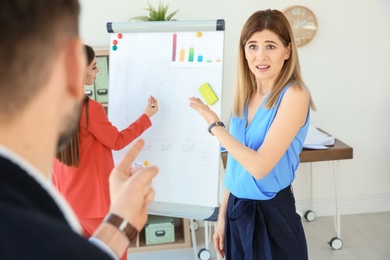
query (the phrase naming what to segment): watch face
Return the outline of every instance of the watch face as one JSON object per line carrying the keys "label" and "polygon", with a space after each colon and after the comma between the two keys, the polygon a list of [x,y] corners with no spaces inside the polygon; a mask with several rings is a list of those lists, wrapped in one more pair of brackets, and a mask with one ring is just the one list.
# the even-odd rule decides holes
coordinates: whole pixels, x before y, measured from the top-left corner
{"label": "watch face", "polygon": [[307,8],[302,6],[293,6],[288,8],[284,12],[285,16],[289,21],[293,31],[295,40],[297,47],[303,46],[310,42],[314,37],[316,33],[317,29],[317,21],[315,16],[313,12]]}

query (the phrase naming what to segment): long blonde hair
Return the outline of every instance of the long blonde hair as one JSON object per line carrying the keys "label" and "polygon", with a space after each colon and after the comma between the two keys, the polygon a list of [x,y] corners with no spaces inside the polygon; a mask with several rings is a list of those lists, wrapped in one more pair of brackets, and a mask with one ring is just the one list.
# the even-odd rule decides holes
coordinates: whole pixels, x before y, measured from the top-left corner
{"label": "long blonde hair", "polygon": [[[265,108],[271,108],[276,104],[280,94],[285,86],[289,84],[299,85],[307,89],[302,79],[297,50],[292,30],[290,25],[283,13],[277,10],[272,10],[268,9],[266,10],[258,11],[251,15],[246,22],[241,32],[238,51],[237,76],[233,109],[233,115],[239,117],[243,117],[245,107],[256,90],[256,80],[255,76],[251,71],[247,63],[245,56],[245,45],[253,34],[265,30],[269,30],[277,34],[285,47],[291,46],[291,50],[290,57],[285,62],[280,73],[277,78],[275,86],[273,87],[269,97],[265,104]],[[313,110],[316,110],[315,105],[310,94],[310,105]]]}

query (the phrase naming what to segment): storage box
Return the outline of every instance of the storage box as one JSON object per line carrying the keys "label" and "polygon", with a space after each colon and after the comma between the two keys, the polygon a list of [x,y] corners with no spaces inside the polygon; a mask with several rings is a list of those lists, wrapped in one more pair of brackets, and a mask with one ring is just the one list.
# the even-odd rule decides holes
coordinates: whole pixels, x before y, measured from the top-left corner
{"label": "storage box", "polygon": [[158,216],[154,215],[150,215],[149,214],[147,223],[145,227],[145,233],[146,245],[158,244],[163,243],[170,243],[175,241],[174,223],[174,219],[172,217]]}

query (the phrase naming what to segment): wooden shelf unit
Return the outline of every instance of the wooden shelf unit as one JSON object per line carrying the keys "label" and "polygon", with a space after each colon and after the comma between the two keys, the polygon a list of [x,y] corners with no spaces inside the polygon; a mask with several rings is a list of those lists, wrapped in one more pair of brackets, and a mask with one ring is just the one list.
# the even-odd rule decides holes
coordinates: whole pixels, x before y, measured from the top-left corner
{"label": "wooden shelf unit", "polygon": [[128,250],[128,253],[132,253],[150,251],[154,251],[167,250],[185,248],[190,248],[191,246],[190,234],[189,219],[175,218],[175,242],[169,243],[150,245],[146,245],[145,234],[144,228],[139,234],[137,238],[136,242],[131,245]]}

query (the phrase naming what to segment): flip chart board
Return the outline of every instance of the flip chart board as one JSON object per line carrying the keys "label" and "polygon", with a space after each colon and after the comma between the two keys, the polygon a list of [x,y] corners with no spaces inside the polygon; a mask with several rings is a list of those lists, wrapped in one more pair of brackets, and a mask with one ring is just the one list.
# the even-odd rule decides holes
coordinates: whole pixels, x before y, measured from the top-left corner
{"label": "flip chart board", "polygon": [[[140,136],[145,140],[145,145],[137,160],[138,164],[159,166],[159,172],[153,183],[156,193],[155,201],[148,208],[149,214],[189,218],[195,219],[216,220],[218,212],[219,194],[220,143],[206,131],[208,126],[202,117],[189,106],[188,98],[194,96],[199,97],[213,109],[217,114],[221,116],[224,36],[224,20],[212,21],[183,21],[149,22],[107,23],[107,29],[111,36],[109,63],[109,88],[108,115],[111,122],[120,130],[125,128],[139,117],[145,110],[149,93],[158,99],[159,111],[151,119],[153,125]],[[116,164],[127,149],[112,152]]]}

